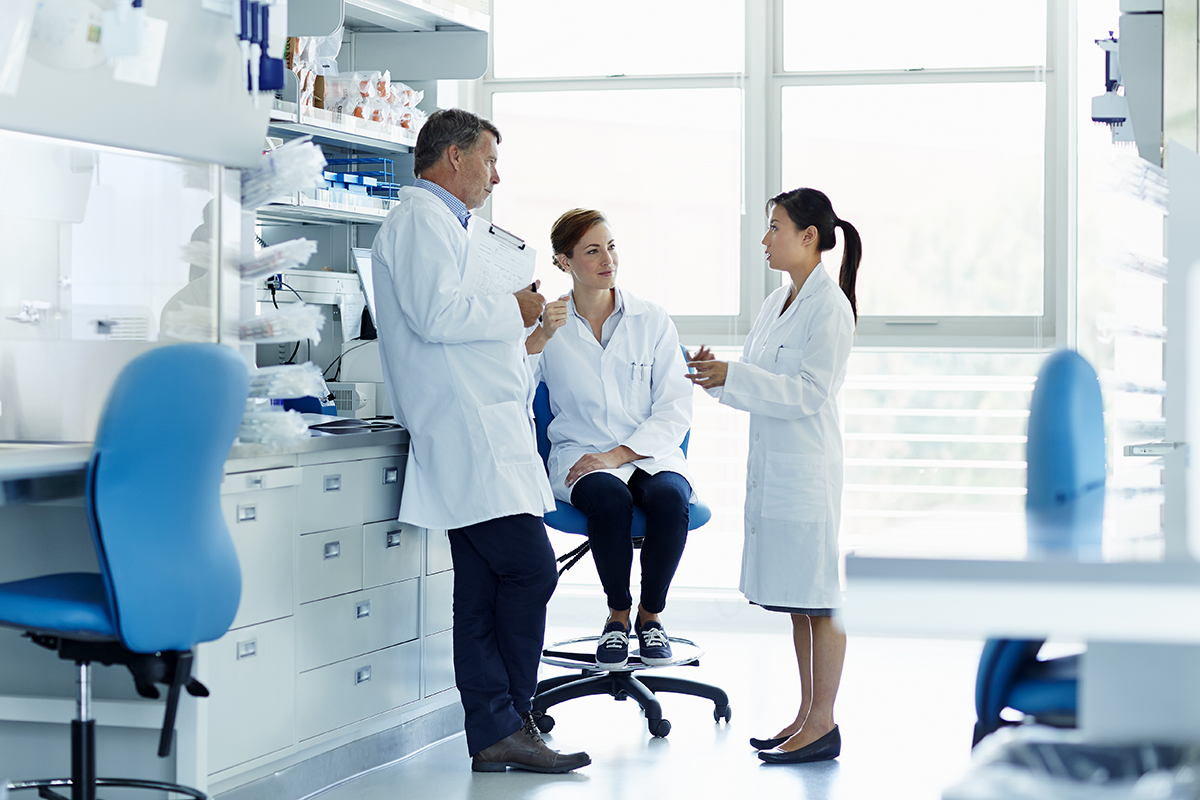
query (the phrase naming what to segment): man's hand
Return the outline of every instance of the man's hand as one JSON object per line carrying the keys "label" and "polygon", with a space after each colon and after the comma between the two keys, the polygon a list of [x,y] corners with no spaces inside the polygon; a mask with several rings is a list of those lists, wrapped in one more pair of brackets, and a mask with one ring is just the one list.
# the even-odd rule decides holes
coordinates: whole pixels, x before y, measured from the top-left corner
{"label": "man's hand", "polygon": [[537,290],[541,281],[535,281],[530,287],[514,293],[520,308],[524,325],[527,328],[535,324],[542,313],[545,306],[545,299]]}

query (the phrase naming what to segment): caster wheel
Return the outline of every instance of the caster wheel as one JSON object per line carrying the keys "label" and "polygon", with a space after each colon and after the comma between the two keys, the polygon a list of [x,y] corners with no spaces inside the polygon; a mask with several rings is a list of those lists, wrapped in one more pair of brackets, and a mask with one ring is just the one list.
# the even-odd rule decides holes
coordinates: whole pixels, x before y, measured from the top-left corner
{"label": "caster wheel", "polygon": [[543,733],[549,733],[554,728],[555,724],[554,718],[547,714],[543,714],[535,719],[535,723],[539,731]]}
{"label": "caster wheel", "polygon": [[719,705],[715,707],[713,714],[715,721],[720,722],[723,718],[727,723],[731,721],[732,713],[730,705]]}
{"label": "caster wheel", "polygon": [[667,736],[671,729],[671,725],[668,720],[664,719],[655,720],[649,721],[648,725],[650,733],[655,737],[663,738]]}

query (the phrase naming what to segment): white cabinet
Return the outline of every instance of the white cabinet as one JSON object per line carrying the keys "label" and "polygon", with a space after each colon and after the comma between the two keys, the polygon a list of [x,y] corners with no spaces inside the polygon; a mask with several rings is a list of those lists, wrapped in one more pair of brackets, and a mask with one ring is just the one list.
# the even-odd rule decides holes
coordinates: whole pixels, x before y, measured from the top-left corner
{"label": "white cabinet", "polygon": [[421,549],[425,536],[425,530],[394,521],[371,523],[363,526],[363,588],[371,588],[396,581],[420,576]]}
{"label": "white cabinet", "polygon": [[295,684],[294,625],[291,617],[231,631],[219,640],[204,646],[203,653],[208,662],[207,685],[212,695],[203,702],[208,703],[209,729],[209,771],[217,772],[289,747],[293,744],[295,731],[294,688]]}
{"label": "white cabinet", "polygon": [[317,533],[312,533],[301,535],[298,556],[298,587],[300,602],[305,603],[359,590],[363,584],[363,565],[362,526],[355,526]]}
{"label": "white cabinet", "polygon": [[310,442],[307,452],[258,458],[253,448],[236,448],[226,467],[221,506],[241,559],[243,575],[242,603],[233,629],[220,640],[199,647],[199,676],[213,692],[205,703],[208,760],[196,769],[221,792],[388,728],[455,702],[450,625],[453,577],[445,531],[429,531],[396,522],[406,458],[406,434],[395,432]]}
{"label": "white cabinet", "polygon": [[297,668],[304,671],[417,638],[419,632],[418,625],[419,592],[418,581],[413,579],[302,605],[297,612]]}
{"label": "white cabinet", "polygon": [[237,615],[231,627],[235,628],[292,615],[293,605],[293,570],[296,517],[296,486],[301,476],[297,469],[273,469],[229,475],[223,484],[221,501],[224,518],[237,550],[242,573],[242,595]]}
{"label": "white cabinet", "polygon": [[419,700],[420,660],[420,642],[413,641],[332,664],[325,667],[300,674],[297,680],[297,703],[298,735],[302,741]]}

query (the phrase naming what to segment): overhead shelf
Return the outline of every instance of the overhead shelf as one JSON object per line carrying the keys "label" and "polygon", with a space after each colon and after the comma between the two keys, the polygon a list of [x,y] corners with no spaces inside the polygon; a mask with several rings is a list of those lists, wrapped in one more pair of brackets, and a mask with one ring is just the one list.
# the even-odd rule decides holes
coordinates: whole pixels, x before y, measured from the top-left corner
{"label": "overhead shelf", "polygon": [[299,0],[290,0],[288,7],[288,36],[326,36],[343,27],[353,36],[355,68],[390,70],[393,79],[408,82],[434,80],[473,80],[483,75],[487,64],[487,40],[490,21],[488,0]]}
{"label": "overhead shelf", "polygon": [[385,129],[377,123],[367,122],[354,117],[342,117],[341,121],[324,120],[314,116],[303,115],[298,122],[295,113],[274,111],[268,127],[268,135],[290,138],[309,136],[318,144],[350,148],[385,155],[393,155],[399,152],[411,152],[416,142],[416,133],[400,128]]}
{"label": "overhead shelf", "polygon": [[472,30],[487,33],[490,20],[488,0],[290,0],[288,7],[288,35],[313,36],[327,35],[343,25],[352,29],[375,29],[399,32],[438,32],[450,30]]}
{"label": "overhead shelf", "polygon": [[489,25],[488,0],[477,0],[473,2],[456,2],[452,0],[442,0],[435,2],[384,0],[346,0],[344,16],[346,25],[355,28],[376,27],[399,32],[441,31],[457,26],[465,30],[470,29],[487,32]]}
{"label": "overhead shelf", "polygon": [[359,223],[380,224],[387,215],[391,208],[377,208],[345,202],[318,199],[302,193],[290,198],[271,203],[256,210],[256,215],[259,220],[321,224]]}

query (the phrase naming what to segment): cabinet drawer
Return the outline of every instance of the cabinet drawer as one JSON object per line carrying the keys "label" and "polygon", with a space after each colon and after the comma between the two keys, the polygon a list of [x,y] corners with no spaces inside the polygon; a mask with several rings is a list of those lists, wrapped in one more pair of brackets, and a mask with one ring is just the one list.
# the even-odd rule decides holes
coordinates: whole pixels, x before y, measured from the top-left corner
{"label": "cabinet drawer", "polygon": [[443,530],[429,530],[427,534],[427,555],[426,574],[431,575],[451,569],[453,565],[451,551],[447,532]]}
{"label": "cabinet drawer", "polygon": [[294,620],[290,617],[230,632],[217,641],[201,646],[200,656],[207,666],[206,684],[212,695],[203,701],[207,705],[209,718],[209,772],[214,773],[292,745],[295,714]]}
{"label": "cabinet drawer", "polygon": [[450,571],[441,573],[425,578],[426,589],[424,621],[425,625],[424,630],[425,635],[445,630],[452,628],[453,585],[454,573]]}
{"label": "cabinet drawer", "polygon": [[393,457],[360,461],[363,477],[363,513],[365,522],[392,521],[397,519],[407,456],[401,455]]}
{"label": "cabinet drawer", "polygon": [[448,630],[424,638],[424,660],[425,696],[428,697],[454,687],[455,683],[453,664],[453,630]]}
{"label": "cabinet drawer", "polygon": [[326,732],[393,709],[420,699],[420,642],[413,641],[299,674],[296,685],[297,729],[300,741]]}
{"label": "cabinet drawer", "polygon": [[304,671],[414,639],[418,636],[418,581],[414,579],[302,605],[297,611],[297,669]]}
{"label": "cabinet drawer", "polygon": [[299,550],[298,589],[301,603],[353,592],[362,588],[363,570],[363,540],[362,527],[358,526],[302,535],[299,539]]}
{"label": "cabinet drawer", "polygon": [[292,615],[293,604],[294,536],[296,496],[294,485],[256,491],[222,494],[221,501],[223,515],[238,554],[242,577],[242,591],[238,612],[231,626],[235,628]]}
{"label": "cabinet drawer", "polygon": [[363,526],[363,584],[366,589],[397,581],[418,577],[420,573],[421,553],[421,529],[393,521],[373,523]]}
{"label": "cabinet drawer", "polygon": [[361,525],[363,492],[361,462],[356,460],[300,467],[302,474],[298,499],[298,521],[300,534]]}

